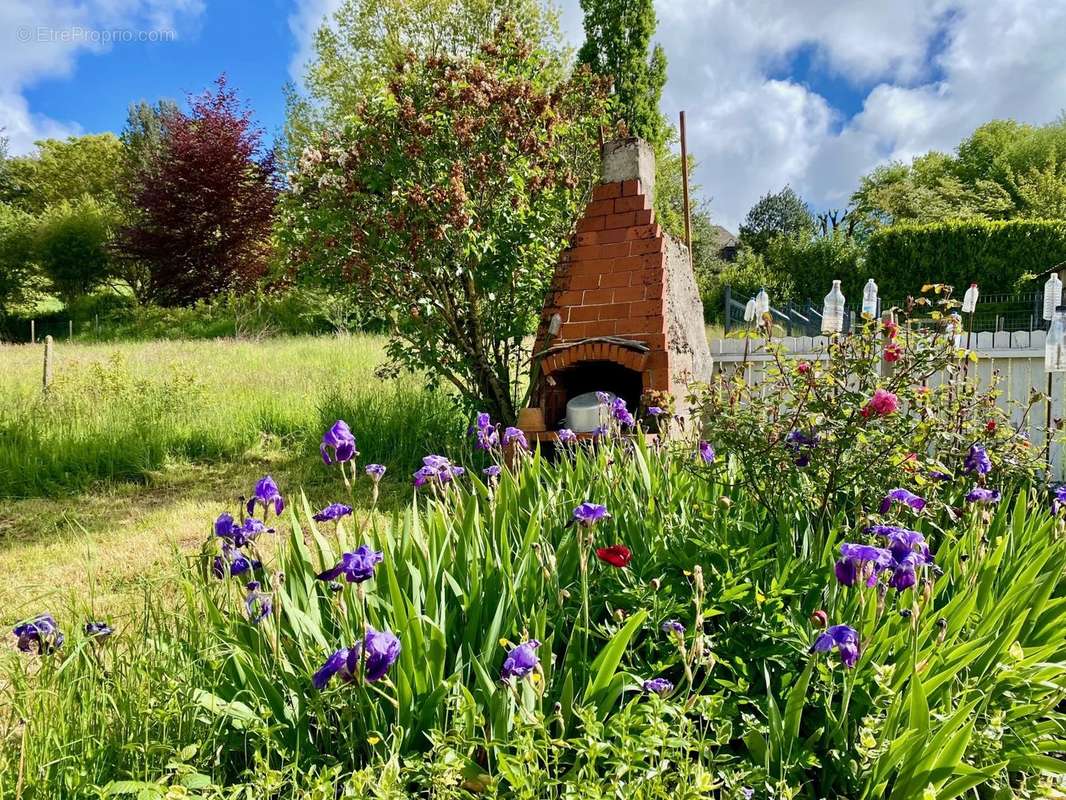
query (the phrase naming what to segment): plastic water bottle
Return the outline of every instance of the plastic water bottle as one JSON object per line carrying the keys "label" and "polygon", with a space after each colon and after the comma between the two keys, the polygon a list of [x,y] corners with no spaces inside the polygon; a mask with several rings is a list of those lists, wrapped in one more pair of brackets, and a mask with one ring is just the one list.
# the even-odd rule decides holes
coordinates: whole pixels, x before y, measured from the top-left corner
{"label": "plastic water bottle", "polygon": [[862,310],[861,312],[864,319],[873,319],[877,316],[878,300],[878,287],[874,280],[870,278],[865,285],[863,292]]}
{"label": "plastic water bottle", "polygon": [[1053,272],[1045,284],[1044,288],[1043,303],[1043,319],[1049,321],[1053,319],[1057,307],[1061,305],[1062,299],[1063,284],[1057,273]]}
{"label": "plastic water bottle", "polygon": [[840,280],[834,280],[829,294],[825,297],[822,314],[821,332],[827,335],[841,332],[843,327],[845,299],[840,289]]}
{"label": "plastic water bottle", "polygon": [[1059,305],[1056,309],[1047,335],[1045,347],[1045,371],[1050,372],[1066,372],[1066,306]]}
{"label": "plastic water bottle", "polygon": [[976,283],[972,283],[966,291],[964,295],[961,309],[963,313],[974,313],[978,301],[979,291]]}
{"label": "plastic water bottle", "polygon": [[756,302],[754,298],[750,298],[745,306],[744,317],[744,321],[748,323],[754,321],[756,314]]}
{"label": "plastic water bottle", "polygon": [[755,301],[755,309],[756,315],[760,320],[765,314],[769,313],[770,307],[770,300],[765,288],[762,288],[756,296]]}

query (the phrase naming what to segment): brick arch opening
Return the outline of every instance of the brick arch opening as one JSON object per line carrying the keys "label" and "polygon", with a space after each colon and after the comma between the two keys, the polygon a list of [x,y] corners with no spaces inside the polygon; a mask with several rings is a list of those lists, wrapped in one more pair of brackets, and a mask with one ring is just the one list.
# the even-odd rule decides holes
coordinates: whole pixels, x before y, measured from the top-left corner
{"label": "brick arch opening", "polygon": [[625,400],[628,408],[635,412],[639,405],[644,390],[642,373],[615,361],[607,360],[590,360],[576,362],[555,371],[549,377],[544,407],[545,421],[550,429],[557,429],[565,424],[567,402],[575,397],[590,392],[602,391],[609,392]]}

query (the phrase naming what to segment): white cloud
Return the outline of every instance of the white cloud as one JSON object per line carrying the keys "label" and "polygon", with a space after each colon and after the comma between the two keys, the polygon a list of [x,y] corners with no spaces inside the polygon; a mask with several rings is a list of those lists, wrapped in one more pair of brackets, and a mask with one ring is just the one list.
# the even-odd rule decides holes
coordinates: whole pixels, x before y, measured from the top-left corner
{"label": "white cloud", "polygon": [[34,0],[33,3],[0,2],[0,129],[9,140],[10,151],[17,154],[32,151],[34,141],[41,138],[69,135],[80,132],[80,126],[68,120],[57,120],[32,112],[23,93],[27,88],[44,79],[70,76],[80,55],[105,52],[124,36],[153,32],[157,35],[179,35],[179,26],[195,18],[204,10],[203,0]]}

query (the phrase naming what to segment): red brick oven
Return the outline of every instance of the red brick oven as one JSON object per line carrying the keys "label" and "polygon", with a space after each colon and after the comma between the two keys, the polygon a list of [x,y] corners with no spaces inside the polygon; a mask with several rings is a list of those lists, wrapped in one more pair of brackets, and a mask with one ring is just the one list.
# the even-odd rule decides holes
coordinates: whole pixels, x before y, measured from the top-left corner
{"label": "red brick oven", "polygon": [[711,360],[704,329],[702,307],[686,247],[661,231],[652,209],[655,167],[652,149],[642,140],[628,139],[609,142],[604,149],[602,179],[579,222],[569,248],[561,254],[548,299],[543,310],[534,348],[534,402],[542,412],[547,432],[537,438],[553,438],[551,432],[564,425],[567,401],[582,393],[603,390],[622,396],[633,411],[648,392],[671,392],[683,416],[688,383],[709,379]]}

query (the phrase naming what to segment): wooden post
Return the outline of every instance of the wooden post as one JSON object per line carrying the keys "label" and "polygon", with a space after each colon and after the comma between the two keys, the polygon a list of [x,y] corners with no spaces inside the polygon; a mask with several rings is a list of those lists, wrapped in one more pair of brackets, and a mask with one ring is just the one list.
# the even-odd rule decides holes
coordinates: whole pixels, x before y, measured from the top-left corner
{"label": "wooden post", "polygon": [[31,344],[36,343],[36,331],[35,320],[31,320]]}
{"label": "wooden post", "polygon": [[44,340],[44,355],[43,378],[43,389],[46,393],[53,381],[53,336],[47,335]]}
{"label": "wooden post", "polygon": [[685,232],[685,243],[689,253],[690,267],[692,266],[692,253],[690,207],[688,172],[685,113],[682,109],[680,113],[680,144],[681,152]]}
{"label": "wooden post", "polygon": [[68,321],[68,339],[72,341],[74,330],[73,321],[72,319]]}

